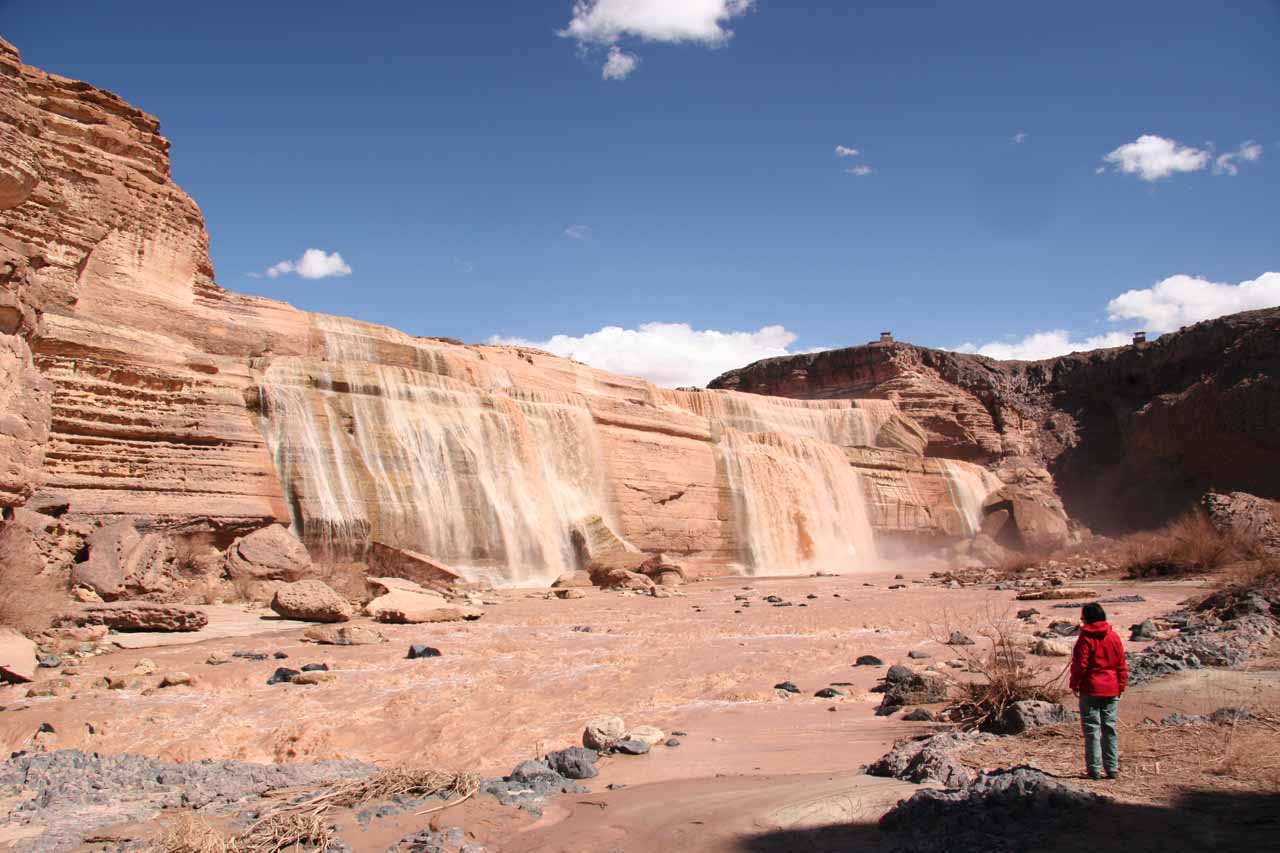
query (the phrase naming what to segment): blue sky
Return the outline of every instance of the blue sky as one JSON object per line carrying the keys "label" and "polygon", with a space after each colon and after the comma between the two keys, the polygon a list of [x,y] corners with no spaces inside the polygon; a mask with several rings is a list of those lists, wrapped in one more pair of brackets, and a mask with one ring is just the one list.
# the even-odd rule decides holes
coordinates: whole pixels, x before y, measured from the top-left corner
{"label": "blue sky", "polygon": [[[82,3],[71,0],[0,0],[0,31],[30,63],[113,90],[159,118],[173,145],[174,177],[204,209],[221,285],[422,333],[480,341],[496,336],[542,342],[592,362],[678,385],[767,354],[863,342],[890,328],[902,340],[937,346],[1004,344],[993,354],[1036,355],[1236,308],[1280,303],[1280,241],[1280,1],[1062,3],[806,0],[572,0],[385,2]],[[1107,305],[1129,290],[1142,291],[1114,323]],[[341,255],[342,262],[298,264],[307,248]],[[1037,330],[1058,336],[1038,345],[1023,340]]]}

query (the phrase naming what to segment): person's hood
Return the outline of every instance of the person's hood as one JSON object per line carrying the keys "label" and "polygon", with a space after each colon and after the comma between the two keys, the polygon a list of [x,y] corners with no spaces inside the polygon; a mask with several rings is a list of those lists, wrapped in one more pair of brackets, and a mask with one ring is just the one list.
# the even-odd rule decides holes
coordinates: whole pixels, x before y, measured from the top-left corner
{"label": "person's hood", "polygon": [[1084,624],[1081,630],[1083,634],[1097,638],[1103,637],[1112,630],[1108,622],[1104,621],[1090,623]]}

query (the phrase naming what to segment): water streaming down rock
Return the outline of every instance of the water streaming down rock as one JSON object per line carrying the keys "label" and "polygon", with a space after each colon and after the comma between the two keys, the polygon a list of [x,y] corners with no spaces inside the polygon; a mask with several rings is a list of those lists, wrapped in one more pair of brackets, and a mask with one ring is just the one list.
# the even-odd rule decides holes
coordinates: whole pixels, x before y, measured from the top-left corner
{"label": "water streaming down rock", "polygon": [[766,575],[818,570],[845,573],[867,566],[875,554],[873,533],[868,518],[861,483],[839,447],[810,438],[774,432],[750,433],[723,426],[719,439],[740,523],[744,569],[751,574]]}
{"label": "water streaming down rock", "polygon": [[971,537],[977,533],[981,526],[983,505],[987,497],[1002,486],[1001,481],[991,472],[974,464],[943,459],[942,463],[952,501],[965,526],[964,535]]}
{"label": "water streaming down rock", "polygon": [[317,317],[325,358],[274,358],[261,376],[263,428],[289,498],[295,527],[309,543],[352,551],[374,540],[422,552],[449,563],[469,577],[512,583],[542,583],[575,566],[570,534],[577,523],[593,515],[609,516],[604,493],[604,469],[590,412],[576,395],[513,388],[499,370],[488,374],[485,389],[447,374],[469,374],[475,366],[452,363],[444,352],[425,346],[402,346],[391,352],[374,334],[377,329],[347,320]]}

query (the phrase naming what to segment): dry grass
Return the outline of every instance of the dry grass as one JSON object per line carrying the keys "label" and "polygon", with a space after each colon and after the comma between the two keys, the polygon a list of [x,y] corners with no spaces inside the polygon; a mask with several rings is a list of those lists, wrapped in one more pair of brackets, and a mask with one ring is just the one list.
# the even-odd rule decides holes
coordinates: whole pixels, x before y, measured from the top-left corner
{"label": "dry grass", "polygon": [[1014,636],[1017,625],[1007,611],[999,614],[988,611],[982,627],[975,632],[981,639],[971,646],[951,646],[965,664],[964,671],[973,677],[960,678],[949,674],[943,674],[950,683],[951,701],[943,713],[963,730],[1001,731],[1010,705],[1025,700],[1059,702],[1067,692],[1063,684],[1066,668],[1054,669],[1041,663],[1028,664],[1024,646]]}
{"label": "dry grass", "polygon": [[66,594],[57,580],[42,573],[43,566],[39,554],[25,530],[14,525],[0,522],[0,624],[30,634],[47,628],[61,611],[66,602]]}
{"label": "dry grass", "polygon": [[1215,528],[1203,511],[1197,509],[1188,512],[1158,530],[1130,535],[1116,544],[1110,561],[1132,578],[1166,577],[1197,573],[1213,572],[1228,566],[1259,557],[1261,553],[1256,539],[1243,532],[1221,532]]}
{"label": "dry grass", "polygon": [[[170,819],[163,832],[150,847],[150,853],[278,853],[289,850],[323,853],[330,850],[337,838],[330,823],[334,808],[352,808],[402,795],[417,796],[439,796],[447,801],[440,808],[455,805],[472,796],[480,789],[480,778],[469,774],[447,773],[431,770],[396,768],[366,778],[338,782],[299,802],[280,805],[272,809],[240,835],[232,837],[221,834],[200,817],[188,812],[180,813]],[[295,790],[276,793],[276,795],[297,794]]]}

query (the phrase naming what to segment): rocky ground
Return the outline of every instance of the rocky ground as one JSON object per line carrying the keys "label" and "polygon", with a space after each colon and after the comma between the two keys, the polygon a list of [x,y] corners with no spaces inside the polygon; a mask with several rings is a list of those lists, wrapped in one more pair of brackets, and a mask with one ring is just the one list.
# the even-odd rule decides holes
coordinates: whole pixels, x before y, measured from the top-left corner
{"label": "rocky ground", "polygon": [[[930,714],[942,706],[930,695],[885,709],[884,676],[895,665],[925,679],[964,678],[992,620],[1010,620],[1024,649],[1068,632],[1078,601],[1018,602],[1019,590],[941,583],[923,570],[858,577],[730,579],[688,584],[662,597],[587,589],[568,599],[515,590],[489,595],[480,620],[407,626],[376,624],[363,618],[321,629],[232,606],[205,608],[210,625],[191,634],[106,634],[38,672],[34,684],[0,687],[0,746],[19,754],[0,771],[0,841],[25,849],[67,849],[68,833],[105,839],[92,849],[137,848],[167,825],[160,810],[195,805],[220,832],[241,832],[266,787],[312,786],[335,773],[349,781],[381,768],[412,766],[480,776],[480,790],[460,806],[421,816],[434,805],[410,797],[327,813],[351,849],[643,850],[666,846],[694,850],[802,849],[817,831],[856,824],[878,846],[897,838],[875,822],[928,775],[909,781],[860,774],[900,738],[938,731],[930,722],[910,722],[918,700]],[[1126,701],[1125,725],[1142,726],[1132,715],[1205,714],[1225,705],[1256,707],[1274,699],[1274,672],[1229,670],[1257,690],[1197,704],[1163,685],[1225,672],[1195,667],[1182,645],[1197,633],[1156,621],[1196,593],[1196,582],[1142,584],[1092,580],[1083,585],[1104,601],[1117,626],[1152,624],[1163,640],[1137,635],[1128,647],[1182,663],[1184,672],[1139,686]],[[1061,776],[1073,770],[1079,737],[1069,725],[1019,737],[992,738],[961,753],[970,780],[987,770],[1030,762]],[[574,780],[583,757],[550,765],[528,763],[581,742],[588,721],[617,715],[622,734],[643,733],[644,747],[595,756],[596,775]],[[370,645],[326,645],[306,639],[341,629]],[[1264,617],[1246,612],[1231,620],[1209,613],[1194,617],[1204,625],[1250,624]],[[1051,674],[1066,666],[1063,657],[1031,656]],[[281,667],[310,679],[271,681]],[[415,643],[441,654],[409,658]],[[1204,632],[1218,644],[1231,632]],[[1218,731],[1211,722],[1187,730]]]}

